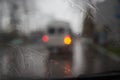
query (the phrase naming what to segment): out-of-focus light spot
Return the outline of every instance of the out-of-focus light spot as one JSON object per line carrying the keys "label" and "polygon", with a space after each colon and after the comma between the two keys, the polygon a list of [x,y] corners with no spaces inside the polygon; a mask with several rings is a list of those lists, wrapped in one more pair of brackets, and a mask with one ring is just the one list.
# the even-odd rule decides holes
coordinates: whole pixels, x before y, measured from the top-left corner
{"label": "out-of-focus light spot", "polygon": [[44,42],[48,42],[49,39],[48,36],[47,37],[46,35],[42,37],[42,41]]}
{"label": "out-of-focus light spot", "polygon": [[65,36],[64,40],[64,44],[69,45],[71,44],[72,40],[70,37],[71,36]]}
{"label": "out-of-focus light spot", "polygon": [[67,77],[68,76],[71,74],[71,69],[70,64],[65,64],[64,69],[64,73]]}
{"label": "out-of-focus light spot", "polygon": [[56,65],[60,64],[56,61],[54,61],[54,64]]}

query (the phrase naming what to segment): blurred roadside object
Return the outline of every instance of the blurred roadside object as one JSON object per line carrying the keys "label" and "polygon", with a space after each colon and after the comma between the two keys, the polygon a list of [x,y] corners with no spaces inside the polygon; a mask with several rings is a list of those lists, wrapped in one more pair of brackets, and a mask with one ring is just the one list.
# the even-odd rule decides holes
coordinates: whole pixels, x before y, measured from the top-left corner
{"label": "blurred roadside object", "polygon": [[13,40],[12,39],[11,44],[18,45],[22,44],[23,43],[23,39],[19,38]]}
{"label": "blurred roadside object", "polygon": [[30,43],[42,43],[42,37],[44,34],[44,32],[40,30],[36,30],[38,31],[34,31],[29,35],[29,39]]}
{"label": "blurred roadside object", "polygon": [[92,14],[91,9],[88,8],[87,11],[87,13],[84,20],[83,27],[83,31],[81,35],[81,37],[82,37],[86,38],[86,42],[92,44],[94,42],[94,38],[95,26],[93,19],[93,15]]}
{"label": "blurred roadside object", "polygon": [[19,32],[15,29],[10,32],[4,32],[0,33],[0,44],[2,45],[6,45],[10,44],[15,45],[19,45],[26,44],[28,41],[27,36],[23,35],[24,34],[19,34]]}
{"label": "blurred roadside object", "polygon": [[102,32],[99,32],[99,44],[103,46],[105,46],[106,40],[106,34],[103,30]]}
{"label": "blurred roadside object", "polygon": [[7,44],[17,37],[17,34],[15,32],[7,33],[3,33],[5,32],[1,33],[0,34],[0,44]]}
{"label": "blurred roadside object", "polygon": [[81,33],[77,33],[75,34],[74,32],[73,37],[73,38],[78,39],[82,38],[81,37]]}
{"label": "blurred roadside object", "polygon": [[97,34],[99,34],[96,30],[94,33],[94,43],[97,44],[98,44],[99,39],[99,35]]}
{"label": "blurred roadside object", "polygon": [[105,24],[101,29],[95,31],[94,36],[95,36],[94,40],[95,38],[95,43],[99,45],[104,47],[107,46],[108,42],[108,32]]}

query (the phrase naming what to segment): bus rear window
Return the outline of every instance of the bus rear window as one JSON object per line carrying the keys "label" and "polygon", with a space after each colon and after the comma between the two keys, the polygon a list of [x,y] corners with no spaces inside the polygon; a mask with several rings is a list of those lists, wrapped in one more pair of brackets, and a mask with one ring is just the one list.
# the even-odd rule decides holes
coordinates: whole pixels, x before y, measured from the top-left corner
{"label": "bus rear window", "polygon": [[58,31],[59,34],[65,33],[63,32],[65,31],[64,28],[59,28]]}
{"label": "bus rear window", "polygon": [[49,34],[55,34],[55,29],[53,28],[49,28],[48,31]]}

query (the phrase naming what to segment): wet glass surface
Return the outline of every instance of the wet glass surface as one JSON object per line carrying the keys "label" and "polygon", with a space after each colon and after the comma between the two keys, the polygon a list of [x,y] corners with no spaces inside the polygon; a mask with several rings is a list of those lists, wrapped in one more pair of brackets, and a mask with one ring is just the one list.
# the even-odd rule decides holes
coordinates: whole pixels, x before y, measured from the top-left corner
{"label": "wet glass surface", "polygon": [[[0,3],[0,78],[7,76],[17,77],[40,78],[66,78],[77,77],[81,75],[89,75],[95,73],[101,73],[113,71],[119,71],[120,69],[120,42],[119,44],[120,39],[119,32],[120,32],[119,23],[119,7],[120,5],[117,0],[75,0],[77,1],[71,0],[50,0],[52,1],[46,0],[1,0]],[[51,24],[55,26],[51,28]]]}

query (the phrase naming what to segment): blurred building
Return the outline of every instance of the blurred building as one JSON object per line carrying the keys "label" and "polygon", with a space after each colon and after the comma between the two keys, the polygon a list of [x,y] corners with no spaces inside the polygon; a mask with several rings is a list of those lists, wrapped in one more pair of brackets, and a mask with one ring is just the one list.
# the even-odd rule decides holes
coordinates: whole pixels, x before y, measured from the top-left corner
{"label": "blurred building", "polygon": [[83,31],[82,36],[84,37],[93,38],[94,36],[94,34],[95,30],[94,32],[95,28],[95,27],[93,19],[92,20],[93,17],[89,8],[87,11],[88,14],[86,14],[83,25]]}
{"label": "blurred building", "polygon": [[94,21],[98,22],[96,24],[97,26],[96,27],[98,31],[99,32],[103,31],[107,32],[107,40],[108,44],[112,45],[113,47],[113,45],[116,46],[116,45],[120,46],[120,35],[119,37],[120,31],[120,0],[105,0],[105,2],[98,4],[97,5],[97,12],[95,16],[96,16],[96,20]]}

